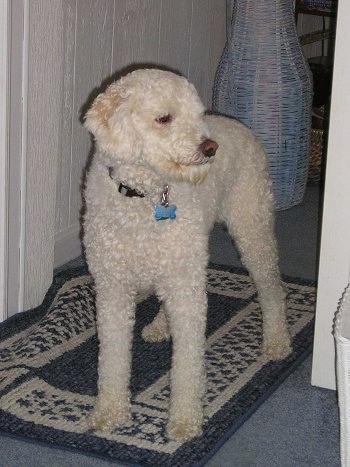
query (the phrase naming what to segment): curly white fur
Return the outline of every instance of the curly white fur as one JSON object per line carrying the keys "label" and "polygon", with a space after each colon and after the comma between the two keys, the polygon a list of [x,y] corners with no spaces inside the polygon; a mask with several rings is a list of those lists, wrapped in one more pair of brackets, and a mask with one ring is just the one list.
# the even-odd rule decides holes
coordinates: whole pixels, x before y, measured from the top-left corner
{"label": "curly white fur", "polygon": [[[151,341],[172,338],[173,351],[171,377],[171,400],[169,412],[168,433],[172,439],[188,440],[200,434],[203,420],[202,397],[205,391],[205,335],[207,304],[206,289],[206,267],[208,259],[208,235],[215,221],[225,221],[257,286],[264,320],[263,352],[273,359],[285,358],[291,350],[286,324],[284,293],[280,284],[276,243],[274,236],[274,205],[265,154],[260,144],[247,128],[237,121],[223,117],[205,115],[203,106],[193,86],[184,78],[169,72],[152,69],[135,71],[109,86],[106,91],[98,96],[87,113],[85,124],[95,137],[96,151],[87,178],[85,193],[86,207],[84,240],[87,260],[96,285],[97,320],[99,341],[98,395],[91,423],[96,429],[111,430],[130,419],[130,393],[129,388],[132,336],[137,299],[156,292],[163,305],[156,319],[142,331],[144,338]],[[170,202],[177,205],[176,220],[155,221],[153,207],[160,199],[165,185],[169,186]],[[118,192],[120,182],[141,193],[144,197],[128,197]]]}

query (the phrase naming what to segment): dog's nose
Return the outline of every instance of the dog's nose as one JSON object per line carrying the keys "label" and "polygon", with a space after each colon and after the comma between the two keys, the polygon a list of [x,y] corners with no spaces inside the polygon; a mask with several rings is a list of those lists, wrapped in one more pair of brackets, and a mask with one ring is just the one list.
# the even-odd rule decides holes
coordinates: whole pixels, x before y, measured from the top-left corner
{"label": "dog's nose", "polygon": [[202,153],[206,156],[209,157],[214,157],[218,148],[218,144],[214,141],[209,139],[205,139],[200,145],[199,148]]}

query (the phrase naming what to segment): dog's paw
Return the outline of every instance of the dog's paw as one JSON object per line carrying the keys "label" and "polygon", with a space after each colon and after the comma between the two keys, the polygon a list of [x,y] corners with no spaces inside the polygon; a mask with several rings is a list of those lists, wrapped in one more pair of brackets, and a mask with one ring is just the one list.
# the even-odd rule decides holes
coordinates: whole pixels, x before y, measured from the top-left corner
{"label": "dog's paw", "polygon": [[286,331],[264,339],[263,348],[263,352],[266,357],[271,360],[277,361],[282,360],[290,355],[292,351],[291,340],[289,335]]}
{"label": "dog's paw", "polygon": [[143,328],[142,333],[142,338],[147,342],[159,342],[166,341],[170,340],[170,336],[168,324],[167,319],[165,313],[162,308],[160,310],[152,322]]}
{"label": "dog's paw", "polygon": [[89,424],[94,430],[109,433],[115,429],[119,427],[124,426],[130,423],[132,419],[129,404],[127,407],[123,407],[120,405],[111,405],[106,406],[102,407],[98,405],[92,412],[89,418]]}
{"label": "dog's paw", "polygon": [[202,434],[202,422],[198,420],[194,420],[189,418],[184,417],[182,418],[170,419],[168,424],[167,431],[168,436],[170,440],[185,442],[197,437]]}

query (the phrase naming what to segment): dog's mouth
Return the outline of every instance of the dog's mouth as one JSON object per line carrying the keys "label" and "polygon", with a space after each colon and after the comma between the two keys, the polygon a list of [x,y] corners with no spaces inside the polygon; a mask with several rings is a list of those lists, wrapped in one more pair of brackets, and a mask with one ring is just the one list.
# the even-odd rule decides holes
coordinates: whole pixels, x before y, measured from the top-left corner
{"label": "dog's mouth", "polygon": [[172,175],[175,179],[182,181],[188,181],[196,185],[202,183],[208,174],[211,163],[214,159],[206,158],[202,157],[202,158],[197,160],[187,161],[167,161],[167,163],[164,167],[167,173]]}
{"label": "dog's mouth", "polygon": [[215,158],[211,157],[203,156],[203,154],[196,154],[194,158],[190,161],[173,162],[176,164],[181,167],[202,166],[207,164],[210,163],[210,164],[214,162]]}
{"label": "dog's mouth", "polygon": [[200,165],[211,164],[215,161],[215,157],[214,155],[212,156],[202,156],[200,160],[195,164],[193,165]]}
{"label": "dog's mouth", "polygon": [[193,153],[187,157],[170,157],[166,160],[161,162],[160,166],[167,174],[172,176],[174,179],[182,181],[188,181],[196,185],[202,183],[208,174],[211,165],[214,161],[216,152],[218,148],[218,145],[215,141],[205,138],[200,143]]}

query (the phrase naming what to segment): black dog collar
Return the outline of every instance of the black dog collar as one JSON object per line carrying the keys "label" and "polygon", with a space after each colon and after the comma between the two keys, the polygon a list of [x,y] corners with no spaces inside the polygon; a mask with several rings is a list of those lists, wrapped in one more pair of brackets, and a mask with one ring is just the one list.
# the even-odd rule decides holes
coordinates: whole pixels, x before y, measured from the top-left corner
{"label": "black dog collar", "polygon": [[127,197],[139,197],[143,198],[145,195],[121,183],[120,183],[118,188],[118,192]]}
{"label": "black dog collar", "polygon": [[[140,197],[142,198],[146,196],[142,193],[138,192],[138,191],[127,186],[122,183],[119,183],[118,190],[118,192],[127,197]],[[113,167],[108,167],[108,170],[110,178],[113,180]]]}

